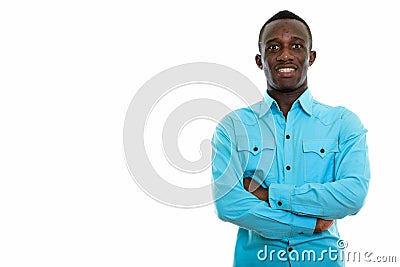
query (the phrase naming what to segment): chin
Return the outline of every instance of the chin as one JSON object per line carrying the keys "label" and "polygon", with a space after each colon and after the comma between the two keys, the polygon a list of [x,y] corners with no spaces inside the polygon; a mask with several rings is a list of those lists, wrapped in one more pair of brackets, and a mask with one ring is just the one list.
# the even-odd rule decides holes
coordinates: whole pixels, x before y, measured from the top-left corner
{"label": "chin", "polygon": [[284,93],[288,93],[296,91],[298,88],[279,88],[274,90]]}
{"label": "chin", "polygon": [[288,82],[283,82],[275,83],[269,87],[272,89],[281,92],[291,92],[300,90],[304,90],[307,88],[307,84],[305,83],[290,81],[286,81]]}
{"label": "chin", "polygon": [[301,88],[303,86],[295,85],[289,85],[285,84],[281,84],[279,85],[271,86],[271,88],[277,91],[284,92],[290,92],[295,91]]}

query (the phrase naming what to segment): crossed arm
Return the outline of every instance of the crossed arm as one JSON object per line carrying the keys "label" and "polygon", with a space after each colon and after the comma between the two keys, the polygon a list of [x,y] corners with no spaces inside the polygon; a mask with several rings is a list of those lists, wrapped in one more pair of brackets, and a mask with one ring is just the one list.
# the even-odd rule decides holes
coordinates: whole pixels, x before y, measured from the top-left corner
{"label": "crossed arm", "polygon": [[[258,182],[254,180],[250,177],[245,177],[243,180],[243,185],[245,190],[251,193],[260,200],[263,201],[267,202],[269,204],[268,192],[268,188],[263,188]],[[317,217],[316,221],[316,225],[313,233],[317,233],[322,232],[327,230],[331,227],[334,222],[334,220],[325,220]]]}
{"label": "crossed arm", "polygon": [[226,122],[223,127],[218,127],[213,139],[213,192],[218,216],[223,220],[231,222],[241,227],[255,231],[264,237],[277,239],[299,235],[311,235],[328,229],[332,224],[334,220],[356,213],[361,209],[367,192],[369,180],[369,168],[365,136],[365,130],[355,115],[349,117],[344,127],[340,142],[340,155],[337,159],[336,181],[323,184],[317,183],[309,183],[299,186],[272,183],[268,188],[264,188],[255,181],[249,177],[243,178],[244,171],[241,167],[239,159],[229,133],[235,130]]}

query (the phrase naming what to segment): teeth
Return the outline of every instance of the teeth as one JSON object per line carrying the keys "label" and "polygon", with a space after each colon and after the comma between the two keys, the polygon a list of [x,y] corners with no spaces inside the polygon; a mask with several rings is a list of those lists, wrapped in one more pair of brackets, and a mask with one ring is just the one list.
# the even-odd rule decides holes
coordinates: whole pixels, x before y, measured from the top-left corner
{"label": "teeth", "polygon": [[278,69],[279,72],[283,72],[286,73],[291,72],[295,70],[294,68],[282,68]]}

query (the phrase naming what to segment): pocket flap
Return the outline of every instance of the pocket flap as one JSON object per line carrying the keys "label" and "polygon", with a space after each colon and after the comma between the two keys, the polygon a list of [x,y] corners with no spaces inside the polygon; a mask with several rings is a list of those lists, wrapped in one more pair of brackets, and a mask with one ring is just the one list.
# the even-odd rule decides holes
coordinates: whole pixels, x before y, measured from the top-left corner
{"label": "pocket flap", "polygon": [[316,153],[323,158],[329,153],[334,153],[339,152],[338,144],[338,140],[336,139],[312,139],[308,140],[303,140],[303,152],[307,153],[308,152],[312,152]]}
{"label": "pocket flap", "polygon": [[255,139],[248,139],[244,138],[242,139],[238,139],[237,148],[238,151],[248,151],[252,153],[254,155],[256,155],[265,149],[275,149],[275,141],[273,138]]}

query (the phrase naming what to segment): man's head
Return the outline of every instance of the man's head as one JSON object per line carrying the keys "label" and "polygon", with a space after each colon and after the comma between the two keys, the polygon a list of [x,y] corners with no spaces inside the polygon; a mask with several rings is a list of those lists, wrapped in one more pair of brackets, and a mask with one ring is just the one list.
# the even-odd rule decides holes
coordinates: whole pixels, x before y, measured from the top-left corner
{"label": "man's head", "polygon": [[307,88],[307,75],[308,67],[312,65],[316,56],[316,52],[312,50],[312,37],[310,29],[306,22],[301,18],[293,13],[285,10],[277,13],[266,22],[261,29],[259,37],[259,46],[260,54],[256,54],[256,62],[259,67],[263,69],[267,79],[268,89],[284,92],[290,92],[298,90],[303,90]]}

